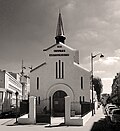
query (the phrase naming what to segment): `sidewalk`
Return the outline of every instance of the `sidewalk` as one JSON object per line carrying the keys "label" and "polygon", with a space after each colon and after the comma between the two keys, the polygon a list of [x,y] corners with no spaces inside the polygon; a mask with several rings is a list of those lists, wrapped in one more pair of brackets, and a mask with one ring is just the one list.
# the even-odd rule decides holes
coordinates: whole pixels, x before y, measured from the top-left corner
{"label": "sidewalk", "polygon": [[[106,118],[105,117],[103,113],[102,105],[97,111],[96,109],[96,113],[93,117],[92,115],[91,117],[86,123],[84,126],[68,126],[62,125],[60,124],[64,122],[64,118],[59,117],[61,118],[52,118],[51,127],[57,127],[61,128],[62,131],[64,128],[68,130],[72,130],[71,131],[75,129],[76,130],[86,131],[90,131],[92,128],[94,124],[95,123],[96,123],[102,119]],[[68,128],[65,128],[66,127]]]}
{"label": "sidewalk", "polygon": [[[96,111],[96,114],[89,119],[84,126],[65,126],[64,124],[60,124],[64,122],[64,117],[55,117],[57,118],[53,117],[51,119],[51,125],[47,124],[43,125],[39,124],[35,125],[16,125],[15,127],[14,123],[15,123],[15,119],[8,120],[8,118],[6,121],[4,120],[1,121],[3,122],[1,126],[3,127],[1,128],[8,128],[6,129],[12,128],[13,131],[20,128],[20,130],[24,130],[28,131],[27,130],[31,131],[34,130],[39,131],[43,131],[47,129],[47,130],[58,131],[63,131],[61,130],[68,131],[74,131],[72,130],[79,131],[92,131],[94,130],[90,130],[93,128],[94,124],[99,123],[97,122],[101,120],[99,119],[103,119],[105,118],[102,110],[102,107],[100,108]],[[14,126],[8,126],[10,125],[14,125]]]}
{"label": "sidewalk", "polygon": [[[90,116],[92,117],[87,121],[89,122],[86,122],[85,126],[81,127],[84,129],[86,130],[84,131],[90,131],[90,130],[94,124],[95,123],[101,120],[102,119],[106,118],[105,117],[103,113],[103,111],[102,106],[97,110],[96,111],[96,112],[94,116]],[[82,131],[83,131],[83,130],[82,129]]]}
{"label": "sidewalk", "polygon": [[64,117],[52,117],[51,120],[51,127],[52,125],[54,126],[57,125],[55,126],[62,124],[60,123],[64,123]]}
{"label": "sidewalk", "polygon": [[16,119],[15,118],[11,118],[9,119],[0,119],[0,125],[13,125],[15,123]]}

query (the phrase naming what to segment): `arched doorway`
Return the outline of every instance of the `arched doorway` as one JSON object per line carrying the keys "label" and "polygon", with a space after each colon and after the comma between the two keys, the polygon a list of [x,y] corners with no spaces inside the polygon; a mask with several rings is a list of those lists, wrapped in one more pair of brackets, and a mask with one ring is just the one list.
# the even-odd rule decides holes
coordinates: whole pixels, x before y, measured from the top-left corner
{"label": "arched doorway", "polygon": [[60,90],[56,91],[53,95],[53,116],[64,116],[65,110],[65,101],[64,97],[68,95],[64,92],[65,91]]}

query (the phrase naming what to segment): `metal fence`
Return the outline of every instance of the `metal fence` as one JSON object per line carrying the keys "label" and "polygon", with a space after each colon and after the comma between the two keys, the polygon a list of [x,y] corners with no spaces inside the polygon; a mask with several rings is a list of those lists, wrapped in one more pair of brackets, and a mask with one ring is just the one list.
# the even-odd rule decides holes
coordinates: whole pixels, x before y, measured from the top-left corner
{"label": "metal fence", "polygon": [[[51,105],[51,99],[50,98],[48,99],[42,99],[44,100],[37,99],[36,104],[36,123],[51,123],[51,109],[50,111],[51,107],[50,109]],[[49,102],[49,107],[47,107],[47,105]]]}
{"label": "metal fence", "polygon": [[29,101],[27,100],[22,100],[20,103],[20,115],[28,114],[29,112]]}
{"label": "metal fence", "polygon": [[87,114],[87,113],[91,111],[91,109],[95,106],[90,104],[92,103],[88,102],[82,102],[81,105],[81,116],[83,116]]}
{"label": "metal fence", "polygon": [[71,102],[71,116],[79,115],[84,116],[85,115],[92,110],[93,107],[94,109],[94,105],[93,105],[89,102]]}

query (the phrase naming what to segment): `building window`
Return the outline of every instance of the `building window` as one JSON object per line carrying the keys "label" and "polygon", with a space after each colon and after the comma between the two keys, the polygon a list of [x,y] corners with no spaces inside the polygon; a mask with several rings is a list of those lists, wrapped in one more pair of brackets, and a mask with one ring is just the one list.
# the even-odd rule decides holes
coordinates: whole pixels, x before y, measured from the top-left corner
{"label": "building window", "polygon": [[81,77],[81,88],[82,90],[84,85],[83,84],[83,77]]}
{"label": "building window", "polygon": [[39,90],[39,77],[37,77],[37,90]]}
{"label": "building window", "polygon": [[3,92],[0,91],[0,102],[2,102],[3,98]]}
{"label": "building window", "polygon": [[9,92],[7,90],[7,99],[9,99]]}
{"label": "building window", "polygon": [[85,97],[83,95],[83,102],[85,102]]}
{"label": "building window", "polygon": [[59,60],[59,80],[61,77],[61,60]]}
{"label": "building window", "polygon": [[81,95],[80,97],[80,105],[81,103]]}
{"label": "building window", "polygon": [[56,61],[56,79],[64,79],[64,61],[63,63],[60,59],[57,63]]}
{"label": "building window", "polygon": [[62,80],[64,77],[64,62],[62,62]]}
{"label": "building window", "polygon": [[40,97],[38,97],[38,102],[40,106]]}
{"label": "building window", "polygon": [[56,79],[58,79],[58,62],[56,62]]}
{"label": "building window", "polygon": [[36,95],[36,97],[36,104],[37,106],[37,102],[38,100]]}

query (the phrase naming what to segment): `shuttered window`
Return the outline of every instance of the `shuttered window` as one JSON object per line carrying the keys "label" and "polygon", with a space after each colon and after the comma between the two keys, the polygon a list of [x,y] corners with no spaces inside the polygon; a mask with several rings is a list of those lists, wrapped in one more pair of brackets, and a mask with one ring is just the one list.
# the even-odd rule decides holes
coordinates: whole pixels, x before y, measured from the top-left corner
{"label": "shuttered window", "polygon": [[37,90],[39,90],[39,77],[37,77]]}

